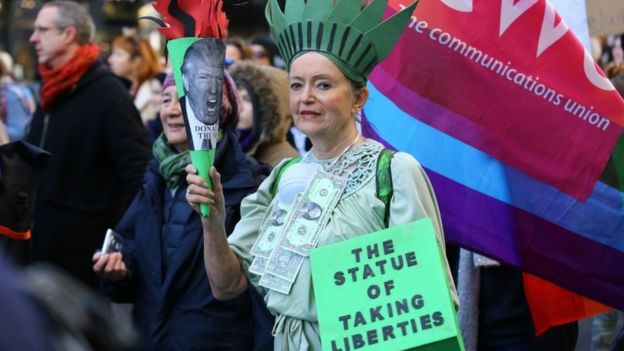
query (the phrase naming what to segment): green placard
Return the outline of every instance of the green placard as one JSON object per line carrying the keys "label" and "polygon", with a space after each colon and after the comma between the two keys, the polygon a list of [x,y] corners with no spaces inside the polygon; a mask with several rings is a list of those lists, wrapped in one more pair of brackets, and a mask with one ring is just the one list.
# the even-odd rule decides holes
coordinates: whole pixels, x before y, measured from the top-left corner
{"label": "green placard", "polygon": [[436,239],[431,219],[427,218],[421,220],[355,238],[313,250],[310,256],[323,350],[336,351],[367,350],[408,350],[447,351],[464,350],[455,310],[449,289],[442,253]]}

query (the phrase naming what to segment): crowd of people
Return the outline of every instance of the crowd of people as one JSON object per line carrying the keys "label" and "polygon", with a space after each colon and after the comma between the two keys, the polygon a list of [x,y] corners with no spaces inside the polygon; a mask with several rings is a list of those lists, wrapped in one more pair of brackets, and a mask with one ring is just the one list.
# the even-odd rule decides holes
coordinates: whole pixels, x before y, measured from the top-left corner
{"label": "crowd of people", "polygon": [[[269,1],[267,14],[273,35],[263,34],[249,40],[233,37],[225,39],[224,76],[219,117],[219,137],[208,183],[191,163],[185,115],[175,76],[145,39],[135,35],[121,35],[113,41],[111,53],[105,61],[94,39],[95,27],[87,9],[74,1],[56,0],[45,3],[37,15],[30,40],[37,56],[41,87],[33,89],[13,75],[10,55],[0,54],[0,144],[25,142],[29,146],[20,155],[24,164],[35,164],[35,155],[50,153],[44,165],[20,169],[25,178],[37,180],[21,204],[32,220],[26,230],[8,229],[0,222],[0,267],[11,280],[0,289],[0,350],[19,342],[33,350],[64,349],[53,341],[58,328],[45,315],[45,303],[37,302],[3,260],[20,267],[43,262],[53,264],[108,302],[129,303],[140,341],[127,349],[168,350],[321,350],[321,341],[309,257],[288,251],[274,234],[295,230],[284,224],[286,217],[309,216],[298,203],[312,204],[320,210],[309,230],[315,246],[322,246],[427,217],[432,219],[440,249],[447,254],[443,266],[459,314],[467,350],[526,351],[539,350],[574,351],[578,334],[577,322],[559,326],[537,337],[524,294],[521,272],[465,250],[452,247],[445,251],[444,231],[434,191],[424,170],[411,154],[387,151],[383,145],[360,134],[358,116],[368,98],[367,77],[385,55],[370,55],[360,40],[373,47],[392,46],[408,16],[397,16],[385,20],[387,35],[362,39],[344,26],[323,35],[324,17],[314,17],[319,32],[308,30],[307,37],[283,35],[284,23],[300,23],[303,17],[278,18],[298,12],[276,11],[276,1]],[[599,60],[619,92],[624,96],[624,34],[605,41],[605,54]],[[624,350],[624,333],[616,330],[617,312],[611,312],[598,319],[603,327],[597,341],[606,350]],[[356,13],[333,14],[335,19],[361,16],[360,25],[372,27],[381,21],[369,11],[362,11],[359,0],[354,0]],[[298,263],[283,276],[272,271],[268,261],[275,251]],[[122,242],[121,251],[100,253],[107,229],[114,230]],[[380,198],[379,183],[388,180],[392,191],[390,199]],[[379,161],[386,160],[390,179],[380,180]],[[316,193],[307,190],[330,179],[332,185]],[[12,170],[0,163],[0,184]],[[199,205],[211,205],[209,216],[200,215]],[[18,330],[31,322],[30,331]],[[335,201],[317,200],[327,196]]]}
{"label": "crowd of people", "polygon": [[624,32],[623,34],[618,35],[598,37],[592,38],[595,49],[594,48],[595,54],[594,56],[601,67],[602,67],[608,78],[613,78],[624,72],[624,51],[623,47],[624,37]]}

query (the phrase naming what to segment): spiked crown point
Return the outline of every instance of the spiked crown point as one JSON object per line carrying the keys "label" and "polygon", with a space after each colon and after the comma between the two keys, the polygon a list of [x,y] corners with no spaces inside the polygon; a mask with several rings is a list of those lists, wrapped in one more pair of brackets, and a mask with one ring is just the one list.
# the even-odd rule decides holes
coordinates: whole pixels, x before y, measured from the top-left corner
{"label": "spiked crown point", "polygon": [[293,60],[303,53],[310,51],[320,52],[333,61],[344,74],[354,81],[364,83],[375,65],[387,56],[400,36],[418,2],[416,1],[387,19],[382,20],[388,0],[374,0],[361,10],[361,0],[337,0],[334,5],[334,0],[287,0],[283,12],[276,0],[269,0],[266,6],[265,14],[280,53],[289,67]]}

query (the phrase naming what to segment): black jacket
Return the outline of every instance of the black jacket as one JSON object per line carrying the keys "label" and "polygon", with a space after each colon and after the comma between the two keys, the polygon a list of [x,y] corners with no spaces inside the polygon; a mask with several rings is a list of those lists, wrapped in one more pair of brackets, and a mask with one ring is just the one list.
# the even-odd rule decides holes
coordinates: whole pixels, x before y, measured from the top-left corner
{"label": "black jacket", "polygon": [[36,198],[33,228],[33,260],[38,261],[49,261],[57,264],[91,286],[96,286],[97,280],[92,271],[91,256],[101,244],[106,229],[114,227],[134,196],[140,185],[146,165],[151,156],[146,131],[127,91],[113,74],[99,62],[96,62],[71,90],[59,97],[47,114],[40,107],[35,114],[27,140],[52,153],[50,162],[41,179]]}
{"label": "black jacket", "polygon": [[[229,301],[219,301],[213,297],[205,269],[203,251],[203,233],[199,215],[190,207],[185,198],[187,185],[184,181],[173,194],[158,170],[158,163],[153,159],[148,165],[143,184],[134,200],[115,230],[124,237],[123,252],[124,260],[130,272],[130,280],[121,284],[104,281],[103,287],[106,294],[116,301],[134,303],[135,320],[141,332],[145,350],[272,350],[272,345],[258,344],[258,333],[265,329],[264,339],[272,339],[269,331],[273,324],[268,322],[264,329],[254,325],[252,295],[257,293],[252,289]],[[246,157],[231,132],[225,132],[223,139],[219,142],[214,163],[221,175],[226,207],[226,231],[229,236],[240,216],[240,204],[243,198],[256,190],[269,171]]]}

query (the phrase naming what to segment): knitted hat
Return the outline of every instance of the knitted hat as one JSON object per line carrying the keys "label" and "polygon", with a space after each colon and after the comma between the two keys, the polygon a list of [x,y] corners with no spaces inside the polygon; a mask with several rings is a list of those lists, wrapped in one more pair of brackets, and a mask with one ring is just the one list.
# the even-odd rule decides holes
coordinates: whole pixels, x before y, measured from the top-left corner
{"label": "knitted hat", "polygon": [[162,90],[164,91],[167,87],[176,85],[175,84],[175,80],[173,76],[173,73],[169,72],[170,73],[167,73],[162,84]]}
{"label": "knitted hat", "polygon": [[418,1],[405,8],[383,22],[382,18],[388,0],[374,0],[362,10],[360,0],[337,0],[334,6],[334,0],[286,0],[284,12],[280,9],[277,0],[269,0],[266,6],[265,14],[281,55],[289,67],[294,59],[303,53],[312,51],[321,53],[333,62],[347,77],[356,82],[365,83],[369,74],[376,65],[388,55],[401,34],[405,25],[414,11]]}

